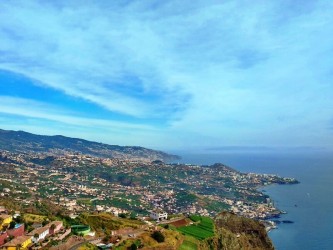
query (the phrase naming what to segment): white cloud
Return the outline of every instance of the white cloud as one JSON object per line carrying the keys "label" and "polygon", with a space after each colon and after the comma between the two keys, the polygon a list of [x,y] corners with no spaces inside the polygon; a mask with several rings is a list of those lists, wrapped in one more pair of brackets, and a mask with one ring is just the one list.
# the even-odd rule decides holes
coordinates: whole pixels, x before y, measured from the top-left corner
{"label": "white cloud", "polygon": [[127,130],[129,129],[146,130],[152,131],[156,130],[151,126],[147,125],[133,124],[122,122],[113,121],[102,119],[97,119],[82,117],[76,114],[70,113],[67,111],[55,106],[52,106],[46,103],[36,101],[27,99],[11,97],[7,96],[0,96],[0,113],[34,118],[53,121],[64,124],[74,125],[80,127],[88,127],[92,128],[96,127],[104,129],[107,128],[111,130]]}
{"label": "white cloud", "polygon": [[[131,116],[143,118],[165,118],[165,124],[170,125],[161,135],[156,131],[152,133],[152,138],[178,137],[184,139],[171,139],[170,144],[185,145],[187,140],[197,143],[216,144],[281,144],[281,134],[290,135],[290,143],[299,144],[321,143],[323,137],[330,138],[324,129],[333,115],[331,110],[333,89],[330,83],[333,45],[333,18],[330,14],[333,5],[326,1],[319,1],[314,4],[307,3],[298,8],[292,8],[293,3],[274,1],[261,1],[256,3],[244,1],[201,2],[174,1],[162,2],[153,7],[146,1],[123,4],[115,2],[104,3],[69,4],[65,2],[57,4],[27,1],[21,1],[14,5],[7,2],[1,3],[0,43],[2,56],[0,60],[0,68],[25,75],[38,83],[97,104],[109,110]],[[39,118],[58,120],[71,124],[78,124],[82,121],[54,113],[51,117],[39,107]],[[88,119],[87,124],[105,127],[109,122]],[[1,103],[13,113],[24,114],[16,107],[10,107],[6,100]],[[313,125],[321,131],[320,136],[307,132]],[[299,129],[297,136],[287,130]],[[132,126],[121,122],[118,127]]]}

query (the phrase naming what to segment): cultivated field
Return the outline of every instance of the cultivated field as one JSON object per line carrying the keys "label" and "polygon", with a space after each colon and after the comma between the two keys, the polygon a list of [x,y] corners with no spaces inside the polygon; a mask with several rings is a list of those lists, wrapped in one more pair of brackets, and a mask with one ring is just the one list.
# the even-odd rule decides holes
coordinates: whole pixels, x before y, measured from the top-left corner
{"label": "cultivated field", "polygon": [[195,216],[194,218],[190,217],[196,224],[188,226],[179,227],[177,230],[186,235],[189,235],[194,237],[197,239],[201,240],[214,236],[214,223],[212,219],[208,217],[200,216]]}

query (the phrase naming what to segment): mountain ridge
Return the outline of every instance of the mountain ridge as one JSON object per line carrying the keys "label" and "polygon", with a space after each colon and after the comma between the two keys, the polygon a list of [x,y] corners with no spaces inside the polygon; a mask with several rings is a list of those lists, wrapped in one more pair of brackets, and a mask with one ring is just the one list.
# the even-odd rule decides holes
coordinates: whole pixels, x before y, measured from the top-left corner
{"label": "mountain ridge", "polygon": [[162,151],[150,149],[139,146],[125,146],[113,145],[91,141],[85,139],[68,137],[61,135],[40,135],[22,131],[6,130],[0,129],[0,149],[15,152],[22,152],[26,151],[35,152],[47,152],[60,154],[66,152],[81,153],[100,157],[111,158],[134,159],[146,160],[150,161],[155,160],[160,160],[167,161],[179,159],[179,156],[166,153]]}

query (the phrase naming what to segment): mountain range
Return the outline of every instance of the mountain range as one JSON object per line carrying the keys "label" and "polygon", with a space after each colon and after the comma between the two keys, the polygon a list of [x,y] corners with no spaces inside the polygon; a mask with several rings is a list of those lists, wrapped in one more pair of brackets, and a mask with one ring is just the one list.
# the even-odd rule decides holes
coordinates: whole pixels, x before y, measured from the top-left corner
{"label": "mountain range", "polygon": [[0,150],[5,150],[13,152],[26,152],[47,153],[47,152],[60,154],[69,152],[86,154],[100,157],[129,159],[151,161],[157,160],[168,161],[179,159],[180,157],[175,155],[169,154],[161,151],[149,149],[138,146],[128,146],[110,145],[77,138],[72,138],[59,135],[50,136],[38,135],[22,131],[4,130],[0,129]]}

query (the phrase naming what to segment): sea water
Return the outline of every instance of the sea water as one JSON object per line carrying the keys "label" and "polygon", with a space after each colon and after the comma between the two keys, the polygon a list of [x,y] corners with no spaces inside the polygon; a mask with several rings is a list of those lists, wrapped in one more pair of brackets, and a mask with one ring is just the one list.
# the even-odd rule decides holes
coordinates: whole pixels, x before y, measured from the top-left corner
{"label": "sea water", "polygon": [[264,187],[265,192],[275,201],[275,204],[278,208],[287,212],[287,214],[281,216],[281,220],[289,220],[295,222],[291,224],[279,224],[278,229],[270,231],[269,235],[277,250],[285,250],[312,249],[317,250],[333,249],[333,155],[326,153],[308,153],[287,154],[249,153],[199,154],[182,154],[182,158],[181,162],[197,164],[212,164],[218,162],[223,163],[240,171],[245,172],[267,173],[276,174],[286,177],[293,177],[299,180],[301,184],[291,185],[275,185]]}

